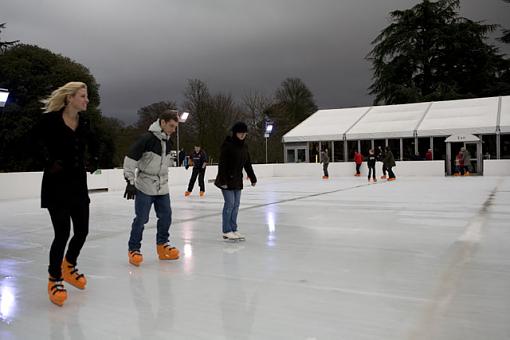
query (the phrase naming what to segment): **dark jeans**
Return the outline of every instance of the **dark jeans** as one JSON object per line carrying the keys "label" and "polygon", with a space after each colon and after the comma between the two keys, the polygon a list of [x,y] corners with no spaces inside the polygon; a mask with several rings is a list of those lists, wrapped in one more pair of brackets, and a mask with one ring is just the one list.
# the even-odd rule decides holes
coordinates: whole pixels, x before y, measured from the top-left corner
{"label": "dark jeans", "polygon": [[240,204],[241,190],[221,190],[224,198],[224,205],[222,215],[222,227],[223,233],[233,232],[237,231],[237,217],[239,209]]}
{"label": "dark jeans", "polygon": [[360,168],[362,164],[356,164],[356,174],[360,174]]}
{"label": "dark jeans", "polygon": [[323,166],[323,170],[324,176],[329,177],[328,168],[329,163],[324,163]]}
{"label": "dark jeans", "polygon": [[376,177],[376,171],[375,166],[372,167],[368,167],[368,179],[370,179],[371,175],[375,181]]}
{"label": "dark jeans", "polygon": [[205,182],[204,184],[205,169],[203,169],[193,168],[191,177],[188,186],[188,192],[192,192],[197,176],[198,176],[198,179],[200,191],[205,192]]}
{"label": "dark jeans", "polygon": [[76,265],[77,259],[84,244],[89,230],[89,203],[68,207],[48,208],[54,230],[55,236],[50,249],[49,260],[49,266],[48,271],[51,276],[55,278],[62,278],[61,265],[64,258],[65,249],[70,236],[71,220],[73,225],[73,236],[70,241],[65,257],[69,263]]}
{"label": "dark jeans", "polygon": [[385,165],[383,163],[382,168],[383,177],[384,175],[385,177],[387,173],[387,169]]}
{"label": "dark jeans", "polygon": [[169,240],[169,230],[172,219],[172,212],[169,194],[163,195],[147,195],[138,190],[135,197],[135,217],[133,221],[128,245],[130,250],[140,250],[144,226],[148,221],[151,207],[154,203],[154,208],[158,219],[157,224],[156,244],[166,244]]}

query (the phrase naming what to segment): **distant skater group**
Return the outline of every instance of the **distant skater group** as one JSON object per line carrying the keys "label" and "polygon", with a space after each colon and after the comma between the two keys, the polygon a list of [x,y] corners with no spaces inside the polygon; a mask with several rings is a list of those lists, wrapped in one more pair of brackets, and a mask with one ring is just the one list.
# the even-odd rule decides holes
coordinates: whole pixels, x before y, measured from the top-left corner
{"label": "distant skater group", "polygon": [[[393,170],[396,164],[393,154],[389,146],[386,146],[384,151],[380,145],[377,150],[371,149],[370,150],[366,161],[368,170],[368,182],[377,182],[376,175],[376,162],[382,162],[382,174],[381,179],[387,179],[387,181],[393,181],[397,179]],[[329,179],[329,175],[328,168],[330,161],[328,150],[326,147],[321,153],[320,163],[323,163],[323,179]],[[364,157],[362,153],[355,149],[353,158],[355,165],[355,172],[354,176],[359,177],[361,176],[361,167],[364,161]]]}

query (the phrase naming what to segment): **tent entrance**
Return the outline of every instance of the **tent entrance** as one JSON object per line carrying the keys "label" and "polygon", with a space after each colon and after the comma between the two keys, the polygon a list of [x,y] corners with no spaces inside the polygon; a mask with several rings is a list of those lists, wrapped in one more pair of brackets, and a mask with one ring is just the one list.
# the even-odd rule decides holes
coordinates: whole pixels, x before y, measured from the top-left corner
{"label": "tent entrance", "polygon": [[[470,134],[463,135],[452,135],[445,140],[446,144],[446,172],[449,176],[460,172],[469,171],[470,174],[483,175],[483,168],[482,145],[480,138]],[[465,148],[470,156],[469,161],[465,166],[465,169],[458,169],[458,165],[456,161],[456,158],[459,152],[463,148]]]}

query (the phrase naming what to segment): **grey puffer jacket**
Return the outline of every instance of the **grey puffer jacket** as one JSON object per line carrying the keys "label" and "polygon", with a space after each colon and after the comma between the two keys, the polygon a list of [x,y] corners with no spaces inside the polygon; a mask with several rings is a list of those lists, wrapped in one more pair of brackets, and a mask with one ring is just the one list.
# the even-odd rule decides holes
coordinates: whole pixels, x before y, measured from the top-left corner
{"label": "grey puffer jacket", "polygon": [[125,179],[146,195],[164,195],[169,193],[168,182],[168,167],[173,165],[172,159],[170,153],[172,147],[172,143],[169,137],[162,130],[160,126],[159,119],[148,128],[149,132],[138,140],[131,148],[129,152],[125,157],[123,166]]}

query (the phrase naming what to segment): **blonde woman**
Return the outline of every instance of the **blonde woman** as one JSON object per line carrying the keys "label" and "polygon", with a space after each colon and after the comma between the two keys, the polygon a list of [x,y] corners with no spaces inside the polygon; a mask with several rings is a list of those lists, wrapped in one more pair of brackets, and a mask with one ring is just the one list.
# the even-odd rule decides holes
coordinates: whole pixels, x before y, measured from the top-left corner
{"label": "blonde woman", "polygon": [[[67,292],[64,287],[63,280],[80,289],[84,289],[87,281],[84,275],[79,273],[76,267],[77,259],[87,237],[89,226],[89,202],[86,171],[94,172],[97,168],[97,154],[98,148],[88,120],[81,116],[80,112],[86,111],[89,102],[86,83],[78,82],[70,82],[56,90],[46,99],[42,101],[44,105],[43,109],[45,113],[37,125],[35,130],[42,152],[43,160],[45,164],[41,192],[41,207],[48,209],[54,229],[54,238],[50,248],[49,261],[49,273],[48,292],[50,301],[61,307],[67,298]],[[66,252],[67,243],[70,236],[71,220],[73,227],[73,234]],[[86,159],[87,152],[91,157]]]}

